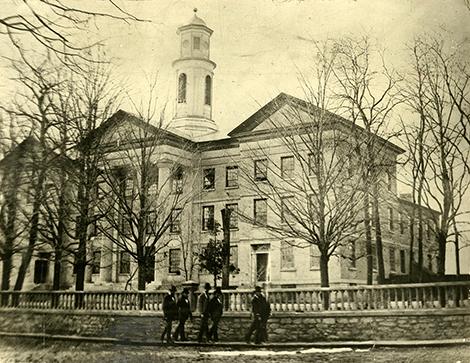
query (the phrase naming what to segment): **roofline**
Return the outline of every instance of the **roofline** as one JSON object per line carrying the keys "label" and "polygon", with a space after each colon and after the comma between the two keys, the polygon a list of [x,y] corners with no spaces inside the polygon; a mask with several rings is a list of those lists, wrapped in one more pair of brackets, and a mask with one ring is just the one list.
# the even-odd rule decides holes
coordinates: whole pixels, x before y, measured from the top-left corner
{"label": "roofline", "polygon": [[[415,203],[414,202],[401,197],[398,197],[398,201],[409,205],[419,207],[419,205]],[[421,208],[438,215],[442,214],[441,213],[441,212],[432,208],[425,206],[421,205]]]}
{"label": "roofline", "polygon": [[[304,109],[307,112],[312,112],[309,109],[309,105],[316,107],[306,101],[288,94],[281,92],[280,94],[266,104],[240,124],[227,134],[229,135],[227,136],[240,138],[248,136],[254,128],[267,118],[269,118],[276,111],[280,109],[279,104],[284,105],[289,101],[293,102]],[[327,115],[342,123],[343,125],[348,127],[352,126],[360,130],[365,130],[364,128],[339,115],[326,110]],[[378,135],[373,135],[386,144],[390,149],[394,150],[397,154],[401,154],[405,152],[404,149]],[[263,130],[265,135],[274,132],[273,130]],[[249,128],[249,126],[254,125],[254,127]],[[264,134],[260,132],[258,135]]]}

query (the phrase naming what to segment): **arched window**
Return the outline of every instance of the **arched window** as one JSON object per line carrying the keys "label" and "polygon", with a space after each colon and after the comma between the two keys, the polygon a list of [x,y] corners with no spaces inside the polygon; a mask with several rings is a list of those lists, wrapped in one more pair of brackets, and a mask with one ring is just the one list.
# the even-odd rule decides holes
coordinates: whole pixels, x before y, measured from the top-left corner
{"label": "arched window", "polygon": [[178,82],[178,103],[186,103],[186,93],[187,77],[185,73],[183,73],[179,75]]}
{"label": "arched window", "polygon": [[212,80],[210,76],[208,74],[205,79],[205,104],[207,105],[211,105],[211,101],[212,85]]}

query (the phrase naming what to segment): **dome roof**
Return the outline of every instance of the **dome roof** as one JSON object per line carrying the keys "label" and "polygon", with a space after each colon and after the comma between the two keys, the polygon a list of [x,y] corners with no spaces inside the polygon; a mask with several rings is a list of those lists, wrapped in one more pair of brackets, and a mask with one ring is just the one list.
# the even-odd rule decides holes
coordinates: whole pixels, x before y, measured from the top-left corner
{"label": "dome roof", "polygon": [[198,17],[196,13],[195,13],[191,20],[189,21],[188,25],[202,25],[206,26],[206,22],[199,17]]}

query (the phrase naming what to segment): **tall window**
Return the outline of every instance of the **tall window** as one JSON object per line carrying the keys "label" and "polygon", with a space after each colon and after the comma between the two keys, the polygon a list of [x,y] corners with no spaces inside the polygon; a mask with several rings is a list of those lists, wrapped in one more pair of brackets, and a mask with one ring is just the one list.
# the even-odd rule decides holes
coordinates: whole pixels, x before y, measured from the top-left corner
{"label": "tall window", "polygon": [[399,217],[399,222],[400,234],[404,234],[404,232],[405,228],[404,213],[400,212]]}
{"label": "tall window", "polygon": [[356,252],[356,242],[353,240],[348,243],[349,253],[349,267],[352,268],[356,268],[356,259],[357,261]]}
{"label": "tall window", "polygon": [[377,270],[377,257],[376,246],[374,245],[371,246],[372,264],[373,270]]}
{"label": "tall window", "polygon": [[291,178],[293,177],[294,165],[294,157],[292,156],[288,156],[286,157],[281,157],[281,177],[284,178]]}
{"label": "tall window", "polygon": [[93,251],[92,268],[92,273],[94,274],[98,274],[100,273],[101,261],[101,250],[98,249],[98,250]]}
{"label": "tall window", "polygon": [[431,228],[431,223],[428,219],[428,221],[426,221],[426,233],[427,239],[430,239],[431,238],[431,234],[432,226]]}
{"label": "tall window", "polygon": [[230,246],[230,263],[236,268],[238,268],[238,246]]}
{"label": "tall window", "polygon": [[288,196],[286,197],[282,197],[281,200],[281,222],[284,223],[292,222],[292,213],[291,211],[293,207],[293,198],[292,196]]}
{"label": "tall window", "polygon": [[394,230],[394,216],[393,209],[391,208],[389,208],[389,230],[392,231]]}
{"label": "tall window", "polygon": [[129,274],[130,272],[130,254],[126,251],[122,251],[120,252],[119,265],[119,273],[124,274]]}
{"label": "tall window", "polygon": [[170,249],[169,252],[169,273],[174,273],[179,274],[180,272],[181,254],[181,250],[179,249]]}
{"label": "tall window", "polygon": [[210,168],[208,169],[204,169],[203,172],[203,189],[206,190],[210,190],[215,189],[215,170],[214,168]]}
{"label": "tall window", "polygon": [[427,254],[428,264],[428,269],[431,273],[432,271],[432,266],[433,268],[432,260],[432,256],[431,254]]}
{"label": "tall window", "polygon": [[262,181],[267,180],[267,159],[263,159],[259,160],[255,160],[254,165],[254,176],[256,181]]}
{"label": "tall window", "polygon": [[393,182],[392,177],[392,173],[391,171],[387,171],[386,173],[386,177],[387,189],[388,191],[392,191],[392,186]]}
{"label": "tall window", "polygon": [[183,189],[183,170],[181,167],[177,167],[172,176],[172,189],[173,193],[182,193]]}
{"label": "tall window", "polygon": [[213,230],[214,226],[214,206],[203,206],[202,213],[202,230],[206,231],[209,230]]}
{"label": "tall window", "polygon": [[314,168],[315,164],[314,154],[312,153],[308,155],[308,162],[309,174],[310,176],[314,174]]}
{"label": "tall window", "polygon": [[197,36],[193,37],[193,49],[198,50],[200,49],[200,42],[201,38]]}
{"label": "tall window", "polygon": [[320,266],[320,253],[318,247],[315,245],[311,245],[310,248],[310,268],[313,269],[318,269]]}
{"label": "tall window", "polygon": [[187,77],[185,73],[181,73],[179,76],[178,81],[178,103],[186,103],[186,97],[187,81]]}
{"label": "tall window", "polygon": [[267,200],[265,199],[255,199],[254,202],[254,216],[255,222],[256,224],[265,225],[267,224]]}
{"label": "tall window", "polygon": [[238,166],[227,166],[226,169],[226,187],[238,187]]}
{"label": "tall window", "polygon": [[402,273],[406,273],[406,255],[405,250],[400,250],[400,272]]}
{"label": "tall window", "polygon": [[207,105],[211,105],[212,93],[212,79],[208,74],[205,79],[205,104]]}
{"label": "tall window", "polygon": [[178,208],[177,209],[173,209],[171,215],[170,228],[170,232],[173,233],[180,233],[181,231],[181,219],[182,209]]}
{"label": "tall window", "polygon": [[396,270],[396,265],[395,252],[395,248],[393,247],[389,247],[389,258],[390,270],[391,272],[395,272]]}
{"label": "tall window", "polygon": [[35,261],[34,268],[34,283],[38,284],[47,282],[47,278],[49,266],[49,259],[50,255],[49,253],[41,252],[38,257],[39,258]]}
{"label": "tall window", "polygon": [[234,204],[226,204],[226,208],[231,210],[230,216],[229,227],[231,229],[237,229],[238,227],[238,204],[236,203],[232,203]]}
{"label": "tall window", "polygon": [[295,267],[294,262],[294,252],[293,248],[294,248],[291,244],[285,241],[281,241],[281,269],[292,269]]}

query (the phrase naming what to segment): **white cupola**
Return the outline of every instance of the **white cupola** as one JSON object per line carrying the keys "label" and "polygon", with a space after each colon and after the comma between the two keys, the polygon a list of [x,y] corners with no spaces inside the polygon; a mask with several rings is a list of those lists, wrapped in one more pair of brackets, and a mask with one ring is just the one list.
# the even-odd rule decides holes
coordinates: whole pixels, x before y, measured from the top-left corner
{"label": "white cupola", "polygon": [[206,135],[217,131],[217,126],[212,119],[213,91],[213,72],[216,66],[214,62],[210,60],[210,38],[213,31],[207,27],[204,21],[197,16],[197,9],[194,9],[194,15],[188,24],[182,26],[177,29],[177,33],[180,37],[180,57],[172,63],[175,71],[176,90],[175,113],[172,123],[172,127],[189,135],[195,137]]}

